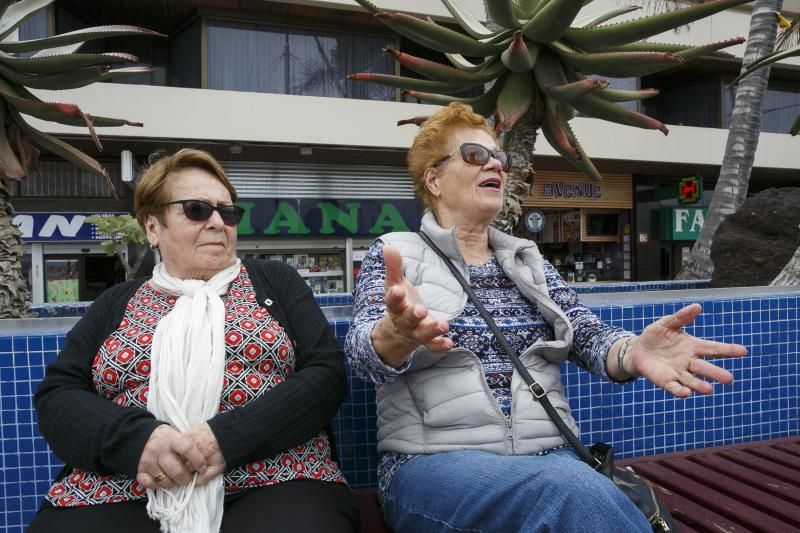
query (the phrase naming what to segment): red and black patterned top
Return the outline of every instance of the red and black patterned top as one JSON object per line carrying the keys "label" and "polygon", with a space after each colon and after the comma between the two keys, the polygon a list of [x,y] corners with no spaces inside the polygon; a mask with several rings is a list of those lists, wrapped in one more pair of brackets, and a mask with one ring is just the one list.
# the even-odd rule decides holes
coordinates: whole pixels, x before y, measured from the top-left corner
{"label": "red and black patterned top", "polygon": [[[264,396],[294,373],[296,363],[294,349],[283,327],[258,300],[247,270],[243,268],[231,285],[225,298],[225,326],[226,366],[219,412],[228,412]],[[118,327],[101,345],[91,364],[92,386],[97,395],[118,405],[146,409],[150,368],[150,348],[158,321],[172,310],[177,298],[154,289],[149,282],[142,284],[127,304],[123,318]],[[325,430],[305,442],[275,455],[235,467],[224,474],[226,494],[293,479],[308,478],[334,482],[345,482],[339,466],[331,457],[331,446]],[[76,467],[51,486],[46,499],[54,506],[76,506],[136,500],[146,498],[145,489],[131,476],[126,474],[104,475]]]}

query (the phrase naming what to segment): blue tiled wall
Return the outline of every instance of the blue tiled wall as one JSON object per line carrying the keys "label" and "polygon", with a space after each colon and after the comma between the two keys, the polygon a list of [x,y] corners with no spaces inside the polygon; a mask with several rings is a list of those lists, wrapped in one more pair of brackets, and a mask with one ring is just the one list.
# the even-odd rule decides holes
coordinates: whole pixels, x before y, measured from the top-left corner
{"label": "blue tiled wall", "polygon": [[[624,387],[604,382],[566,363],[563,368],[566,392],[583,433],[582,440],[587,443],[603,440],[613,444],[619,457],[639,456],[800,434],[798,400],[798,355],[800,292],[788,296],[700,301],[705,311],[687,331],[701,337],[744,344],[750,351],[745,359],[724,361],[719,364],[735,373],[734,385],[715,387],[714,395],[677,400],[642,380]],[[60,465],[37,432],[30,395],[43,375],[45,365],[55,357],[64,338],[64,333],[13,337],[0,335],[0,451],[3,457],[0,472],[0,530],[18,532],[29,522]],[[351,376],[349,394],[333,424],[343,468],[355,487],[374,485],[378,458],[375,439],[374,387]],[[639,332],[656,317],[675,312],[681,303],[641,305],[607,305],[593,308],[606,322]],[[349,320],[341,319],[330,321],[341,343],[349,326]]]}
{"label": "blue tiled wall", "polygon": [[[708,288],[709,280],[683,280],[681,281],[659,281],[616,283],[593,283],[569,284],[579,294],[623,292],[674,290]],[[66,303],[36,304],[30,307],[30,312],[35,314],[39,317],[53,317],[82,316],[93,302],[74,302]],[[348,293],[338,293],[336,294],[315,294],[314,296],[319,305],[323,307],[331,306],[352,305],[352,295]]]}

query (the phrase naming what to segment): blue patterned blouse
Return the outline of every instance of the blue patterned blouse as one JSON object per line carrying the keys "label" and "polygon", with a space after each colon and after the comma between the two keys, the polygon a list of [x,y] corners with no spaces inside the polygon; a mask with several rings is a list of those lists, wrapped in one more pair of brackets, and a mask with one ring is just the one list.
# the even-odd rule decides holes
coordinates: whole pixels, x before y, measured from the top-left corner
{"label": "blue patterned blouse", "polygon": [[[385,315],[384,295],[385,267],[382,252],[383,241],[377,240],[364,258],[354,294],[353,324],[347,338],[345,348],[352,368],[362,378],[379,386],[391,382],[408,368],[410,360],[399,370],[384,364],[375,351],[371,341],[371,331],[375,323]],[[535,305],[523,296],[493,257],[482,266],[469,266],[470,286],[497,324],[512,347],[520,354],[538,339],[553,340],[553,332]],[[605,324],[581,303],[576,293],[567,286],[557,271],[549,262],[545,261],[544,270],[550,297],[562,308],[574,328],[574,340],[569,360],[592,373],[608,379],[605,368],[606,355],[615,341],[632,333]],[[456,345],[464,347],[477,354],[482,362],[487,382],[505,416],[510,417],[511,399],[510,389],[513,365],[497,343],[496,339],[472,303],[468,301],[462,313],[450,321],[448,335]],[[416,456],[390,452],[383,455],[379,469],[379,497],[383,502],[393,474],[407,461]]]}

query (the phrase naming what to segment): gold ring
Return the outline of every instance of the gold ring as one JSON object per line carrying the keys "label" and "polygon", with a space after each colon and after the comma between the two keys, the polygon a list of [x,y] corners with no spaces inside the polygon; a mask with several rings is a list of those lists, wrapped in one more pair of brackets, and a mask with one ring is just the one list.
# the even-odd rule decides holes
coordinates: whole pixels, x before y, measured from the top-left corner
{"label": "gold ring", "polygon": [[156,483],[160,483],[161,482],[167,478],[167,475],[162,471],[159,472],[159,473],[154,476],[153,477],[153,478]]}

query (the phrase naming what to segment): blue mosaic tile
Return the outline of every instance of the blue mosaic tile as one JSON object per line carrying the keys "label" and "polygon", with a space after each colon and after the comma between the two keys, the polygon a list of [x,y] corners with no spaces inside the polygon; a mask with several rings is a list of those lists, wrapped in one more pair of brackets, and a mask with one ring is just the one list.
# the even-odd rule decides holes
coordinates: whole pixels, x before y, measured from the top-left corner
{"label": "blue mosaic tile", "polygon": [[[678,400],[642,380],[623,387],[602,381],[567,363],[562,366],[564,384],[575,416],[582,429],[581,439],[589,444],[603,439],[613,445],[619,458],[656,454],[800,434],[800,401],[798,393],[800,366],[796,359],[800,346],[798,315],[800,295],[700,302],[706,311],[689,329],[693,334],[725,342],[741,342],[749,348],[748,358],[721,361],[721,365],[734,373],[735,381],[730,387],[715,386],[715,395]],[[64,335],[44,335],[0,336],[0,449],[2,453],[2,474],[0,481],[0,521],[8,531],[20,531],[31,518],[61,464],[38,434],[30,396],[43,375],[45,365],[55,357],[59,346],[63,346]],[[342,468],[353,487],[374,486],[378,461],[374,387],[350,374],[347,399],[332,423]],[[677,310],[681,304],[671,302],[645,305],[609,305],[592,308],[605,321],[638,332],[654,319]],[[338,318],[328,321],[341,344],[349,328],[350,318]],[[352,302],[349,295],[321,295],[329,305],[347,305]]]}

